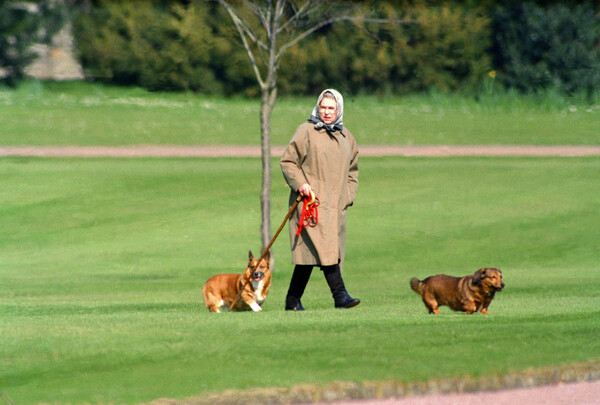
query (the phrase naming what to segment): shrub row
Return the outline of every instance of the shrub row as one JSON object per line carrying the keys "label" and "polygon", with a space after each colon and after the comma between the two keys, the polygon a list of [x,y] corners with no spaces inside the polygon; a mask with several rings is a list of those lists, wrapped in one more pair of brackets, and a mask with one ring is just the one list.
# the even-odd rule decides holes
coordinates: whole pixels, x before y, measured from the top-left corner
{"label": "shrub row", "polygon": [[577,5],[570,8],[561,4],[548,8],[543,8],[530,3],[526,3],[507,8],[499,8],[493,14],[493,22],[494,42],[492,52],[494,64],[500,72],[498,79],[506,86],[529,92],[539,89],[554,89],[566,93],[585,91],[589,96],[600,87],[600,20],[592,7],[588,5]]}
{"label": "shrub row", "polygon": [[[404,93],[435,88],[441,91],[470,91],[476,88],[491,71],[497,72],[498,83],[527,92],[553,87],[564,92],[574,92],[583,89],[591,93],[600,87],[600,22],[592,7],[584,5],[566,6],[559,4],[544,8],[531,3],[485,8],[449,3],[426,5],[422,2],[412,2],[399,7],[396,2],[378,2],[376,12],[381,19],[399,15],[417,23],[395,24],[367,24],[361,27],[347,23],[334,24],[318,31],[285,54],[278,72],[280,93],[312,94],[325,87],[336,87],[346,92]],[[204,93],[223,94],[243,93],[254,96],[259,91],[246,52],[239,44],[237,33],[221,7],[215,3],[195,2],[126,2],[104,1],[95,5],[76,19],[74,30],[82,63],[88,77],[122,84],[137,85],[154,90],[191,90]]]}

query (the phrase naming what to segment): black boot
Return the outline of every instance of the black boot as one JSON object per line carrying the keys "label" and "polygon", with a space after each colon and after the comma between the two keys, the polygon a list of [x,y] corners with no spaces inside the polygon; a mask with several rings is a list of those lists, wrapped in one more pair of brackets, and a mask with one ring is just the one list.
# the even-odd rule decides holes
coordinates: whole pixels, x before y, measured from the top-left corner
{"label": "black boot", "polygon": [[310,277],[313,267],[308,265],[296,265],[292,277],[286,298],[285,310],[291,310],[304,311],[305,309],[300,301]]}
{"label": "black boot", "polygon": [[286,299],[285,310],[288,311],[292,310],[295,311],[304,311],[305,309],[302,304],[299,298],[294,297],[289,295]]}
{"label": "black boot", "polygon": [[333,296],[335,308],[350,308],[359,304],[361,300],[351,297],[347,292],[342,278],[339,264],[332,266],[325,266],[321,267]]}

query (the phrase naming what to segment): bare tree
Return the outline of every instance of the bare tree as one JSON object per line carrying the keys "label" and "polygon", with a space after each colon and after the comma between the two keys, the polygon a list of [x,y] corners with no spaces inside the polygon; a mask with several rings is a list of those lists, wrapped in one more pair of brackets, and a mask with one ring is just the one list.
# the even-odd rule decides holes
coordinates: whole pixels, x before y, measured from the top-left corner
{"label": "bare tree", "polygon": [[246,51],[261,91],[261,104],[260,115],[262,168],[261,211],[262,215],[261,234],[263,249],[269,244],[271,236],[270,227],[271,163],[271,116],[277,97],[277,70],[286,51],[316,31],[328,25],[343,21],[350,21],[358,24],[362,22],[389,23],[404,23],[409,21],[401,20],[387,20],[368,18],[356,3],[321,0],[255,0],[215,0],[224,7],[236,28],[240,39]]}

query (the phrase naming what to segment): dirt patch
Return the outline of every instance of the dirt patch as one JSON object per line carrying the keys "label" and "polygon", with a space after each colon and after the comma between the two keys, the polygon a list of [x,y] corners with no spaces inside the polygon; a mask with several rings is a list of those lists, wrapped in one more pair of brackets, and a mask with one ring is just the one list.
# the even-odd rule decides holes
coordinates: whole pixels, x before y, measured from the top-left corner
{"label": "dirt patch", "polygon": [[456,393],[441,395],[431,395],[419,396],[397,399],[347,401],[328,403],[328,405],[437,405],[441,404],[448,405],[478,405],[483,404],[506,405],[524,404],[531,405],[589,405],[600,404],[600,380],[591,382],[571,383],[562,383],[549,386],[534,387],[472,393]]}
{"label": "dirt patch", "polygon": [[399,381],[363,382],[339,382],[326,385],[298,385],[287,388],[260,388],[245,390],[229,390],[219,393],[206,393],[201,396],[180,400],[162,398],[151,402],[152,405],[193,405],[274,404],[335,405],[425,405],[452,404],[471,405],[486,404],[526,404],[530,405],[583,404],[589,405],[600,404],[600,363],[579,363],[568,365],[544,368],[509,374],[502,376],[487,376],[476,378],[467,377],[407,383]]}

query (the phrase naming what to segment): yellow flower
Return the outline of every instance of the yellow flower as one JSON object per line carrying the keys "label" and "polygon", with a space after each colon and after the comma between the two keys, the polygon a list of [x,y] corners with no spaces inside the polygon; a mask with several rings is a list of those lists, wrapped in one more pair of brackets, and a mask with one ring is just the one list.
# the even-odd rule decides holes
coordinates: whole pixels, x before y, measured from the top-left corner
{"label": "yellow flower", "polygon": [[496,75],[496,71],[494,70],[493,70],[488,73],[489,77],[492,77],[490,78],[495,79]]}

